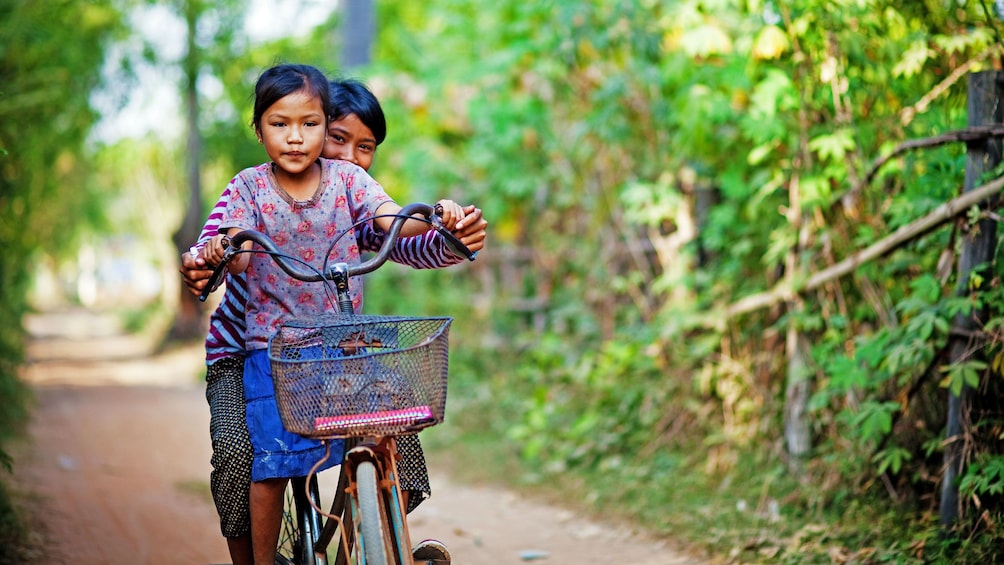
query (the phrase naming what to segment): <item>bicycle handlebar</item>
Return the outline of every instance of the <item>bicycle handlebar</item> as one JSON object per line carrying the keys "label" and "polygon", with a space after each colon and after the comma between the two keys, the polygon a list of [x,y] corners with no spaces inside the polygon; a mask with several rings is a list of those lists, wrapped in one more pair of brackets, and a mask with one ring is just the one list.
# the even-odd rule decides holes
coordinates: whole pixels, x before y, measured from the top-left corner
{"label": "bicycle handlebar", "polygon": [[[374,271],[385,263],[398,239],[404,223],[418,213],[443,237],[447,245],[454,253],[471,261],[475,259],[477,252],[473,252],[442,224],[441,207],[420,203],[413,203],[403,207],[394,219],[383,243],[377,253],[365,262],[347,267],[347,277],[363,275]],[[340,264],[336,263],[328,273],[322,273],[288,260],[268,235],[256,230],[243,230],[232,237],[222,259],[213,272],[199,296],[199,300],[204,302],[213,291],[221,284],[228,261],[241,250],[241,245],[247,241],[252,241],[268,252],[284,272],[297,279],[306,282],[316,282],[327,279],[331,281]]]}

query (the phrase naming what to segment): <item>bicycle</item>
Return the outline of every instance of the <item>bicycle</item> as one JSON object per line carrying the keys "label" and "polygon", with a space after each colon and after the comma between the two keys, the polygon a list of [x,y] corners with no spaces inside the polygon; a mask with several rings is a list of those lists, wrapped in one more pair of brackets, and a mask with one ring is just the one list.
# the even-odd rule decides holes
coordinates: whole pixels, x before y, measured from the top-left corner
{"label": "bicycle", "polygon": [[[449,317],[372,316],[355,314],[349,294],[349,279],[375,271],[386,262],[406,219],[424,220],[437,230],[455,253],[472,261],[477,256],[441,224],[442,208],[416,203],[403,207],[394,220],[379,251],[367,261],[351,266],[345,263],[325,264],[321,271],[281,252],[267,235],[250,229],[234,234],[223,257],[200,296],[203,301],[220,285],[228,261],[239,252],[268,253],[288,275],[305,282],[323,282],[331,300],[331,284],[339,314],[292,320],[282,325],[268,343],[276,400],[283,425],[288,431],[322,441],[327,452],[306,477],[290,478],[275,564],[280,565],[326,565],[329,545],[338,536],[334,565],[368,565],[413,564],[410,539],[398,480],[396,438],[443,422],[447,385]],[[316,470],[330,457],[332,439],[345,441],[338,482],[328,513],[322,510]],[[240,250],[244,241],[253,241],[262,249]],[[426,565],[446,563],[429,560]]]}

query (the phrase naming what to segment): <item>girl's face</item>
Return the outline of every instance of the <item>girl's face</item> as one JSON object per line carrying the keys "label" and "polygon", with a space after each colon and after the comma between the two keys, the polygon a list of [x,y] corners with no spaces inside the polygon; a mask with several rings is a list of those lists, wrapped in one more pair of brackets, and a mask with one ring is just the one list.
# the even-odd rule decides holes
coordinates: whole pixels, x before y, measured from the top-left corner
{"label": "girl's face", "polygon": [[320,156],[325,144],[326,126],[326,116],[320,99],[302,90],[285,96],[266,109],[262,116],[258,133],[268,155],[275,164],[284,171],[292,175],[296,175],[308,170]]}
{"label": "girl's face", "polygon": [[373,160],[377,146],[376,139],[370,128],[361,121],[356,114],[352,113],[329,123],[327,129],[327,136],[322,154],[324,158],[350,161],[365,170],[369,170]]}

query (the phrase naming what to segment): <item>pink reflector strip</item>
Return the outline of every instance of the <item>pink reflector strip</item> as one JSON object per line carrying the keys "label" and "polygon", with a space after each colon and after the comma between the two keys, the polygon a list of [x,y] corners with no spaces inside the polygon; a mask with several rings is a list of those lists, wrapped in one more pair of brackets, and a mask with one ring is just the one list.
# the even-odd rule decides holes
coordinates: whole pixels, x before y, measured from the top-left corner
{"label": "pink reflector strip", "polygon": [[435,421],[430,407],[425,405],[417,407],[395,410],[381,411],[369,413],[337,416],[315,417],[315,430],[320,431],[325,431],[351,429],[366,426],[393,425],[406,427]]}

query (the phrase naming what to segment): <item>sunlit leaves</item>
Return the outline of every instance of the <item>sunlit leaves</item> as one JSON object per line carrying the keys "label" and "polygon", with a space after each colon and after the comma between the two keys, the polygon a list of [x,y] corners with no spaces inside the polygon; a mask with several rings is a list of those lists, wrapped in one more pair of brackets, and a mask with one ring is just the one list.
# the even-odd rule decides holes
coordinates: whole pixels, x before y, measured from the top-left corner
{"label": "sunlit leaves", "polygon": [[842,161],[855,147],[854,132],[849,128],[838,128],[831,132],[819,135],[809,140],[809,147],[812,151],[816,152],[821,160],[827,160]]}
{"label": "sunlit leaves", "polygon": [[667,174],[654,183],[631,183],[620,196],[628,219],[642,225],[657,227],[668,218],[676,217],[679,212],[683,197],[670,185],[671,177]]}
{"label": "sunlit leaves", "polygon": [[[929,494],[930,455],[940,445],[939,380],[953,315],[1000,302],[986,297],[954,297],[950,269],[936,270],[943,252],[956,248],[948,225],[856,268],[853,273],[801,294],[805,315],[793,316],[781,303],[729,322],[724,334],[697,332],[689,317],[709,304],[733,301],[758,291],[798,283],[908,224],[957,193],[965,166],[964,145],[908,153],[890,161],[868,184],[860,184],[870,163],[904,141],[965,127],[965,81],[944,81],[965,62],[980,56],[990,29],[976,4],[954,3],[949,11],[925,3],[856,1],[826,2],[553,2],[537,4],[504,0],[487,6],[454,0],[441,10],[434,6],[407,10],[433,12],[446,25],[419,41],[411,59],[429,93],[422,133],[406,142],[419,157],[406,170],[424,184],[474,191],[509,223],[507,240],[532,240],[536,261],[515,286],[549,289],[548,309],[537,316],[543,335],[560,335],[582,359],[573,368],[551,364],[552,346],[533,333],[527,362],[539,380],[520,399],[519,437],[532,445],[527,454],[555,469],[605,465],[621,470],[631,467],[620,453],[599,454],[658,431],[641,429],[651,413],[614,422],[606,414],[647,408],[637,389],[612,382],[659,374],[651,388],[662,393],[678,382],[697,382],[695,395],[665,400],[664,407],[701,406],[714,422],[709,441],[718,448],[746,432],[777,439],[787,373],[784,331],[794,327],[812,342],[812,362],[797,375],[811,377],[813,425],[820,443],[812,468],[835,484],[872,485],[875,471],[899,475],[893,489]],[[684,343],[661,375],[636,335],[650,329],[623,298],[632,293],[659,300],[676,292],[687,300],[660,303],[658,343]],[[680,226],[697,229],[685,252],[664,260],[662,244],[692,236]],[[616,347],[580,346],[585,333],[618,337]],[[473,86],[474,97],[456,97],[435,83],[450,81]],[[956,382],[972,382],[980,367],[955,368]],[[748,398],[765,398],[757,432]],[[981,293],[1000,286],[992,272],[977,279]],[[457,121],[467,124],[459,133],[435,135]],[[612,310],[616,332],[598,322]],[[438,41],[451,56],[434,56]],[[654,261],[632,263],[638,251]],[[601,274],[601,260],[618,268]],[[692,209],[694,224],[679,222]]]}
{"label": "sunlit leaves", "polygon": [[855,390],[864,390],[876,380],[869,369],[861,363],[845,355],[838,354],[828,359],[824,359],[826,372],[829,380],[826,392],[831,395],[839,395]]}
{"label": "sunlit leaves", "polygon": [[892,74],[895,76],[902,76],[909,77],[917,74],[922,71],[925,64],[934,53],[927,41],[917,40],[911,43],[907,49],[903,52],[901,60],[893,67]]}
{"label": "sunlit leaves", "polygon": [[[0,442],[6,442],[17,423],[27,416],[26,388],[17,371],[22,358],[25,334],[20,321],[28,309],[27,294],[39,252],[45,249],[56,255],[73,253],[72,243],[86,224],[95,220],[94,211],[101,208],[100,196],[85,188],[88,148],[84,141],[97,116],[90,106],[89,92],[98,83],[106,43],[120,31],[120,15],[110,2],[97,0],[90,2],[3,2],[0,6],[0,117],[0,246],[0,317],[5,322],[0,329],[0,395],[5,401],[0,413]],[[7,458],[0,448],[0,462]]]}
{"label": "sunlit leaves", "polygon": [[801,202],[803,209],[813,209],[817,207],[825,206],[832,198],[832,179],[828,176],[824,174],[812,174],[799,179],[798,186]]}
{"label": "sunlit leaves", "polygon": [[972,50],[981,50],[994,43],[994,35],[991,29],[980,27],[972,27],[967,33],[963,33],[950,35],[938,35],[933,38],[933,43],[948,54],[957,54],[969,52]]}
{"label": "sunlit leaves", "polygon": [[[798,93],[795,85],[787,74],[779,69],[769,69],[762,78],[756,84],[753,90],[749,112],[753,119],[764,122],[775,120],[781,111],[796,107],[798,99]],[[751,135],[756,132],[750,131]]]}
{"label": "sunlit leaves", "polygon": [[758,33],[754,41],[752,52],[753,57],[764,60],[774,59],[779,57],[790,48],[790,42],[788,38],[779,27],[772,25],[767,25]]}
{"label": "sunlit leaves", "polygon": [[719,26],[713,23],[706,23],[683,32],[680,42],[681,48],[689,55],[697,57],[704,57],[729,54],[733,48],[731,39]]}
{"label": "sunlit leaves", "polygon": [[796,242],[797,236],[789,230],[781,229],[777,229],[771,233],[767,249],[763,256],[762,261],[764,265],[768,265],[782,263],[786,255],[794,246]]}

